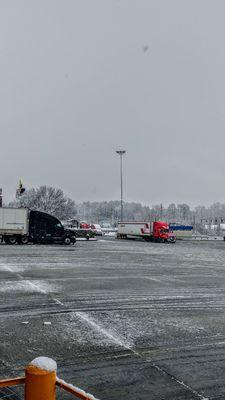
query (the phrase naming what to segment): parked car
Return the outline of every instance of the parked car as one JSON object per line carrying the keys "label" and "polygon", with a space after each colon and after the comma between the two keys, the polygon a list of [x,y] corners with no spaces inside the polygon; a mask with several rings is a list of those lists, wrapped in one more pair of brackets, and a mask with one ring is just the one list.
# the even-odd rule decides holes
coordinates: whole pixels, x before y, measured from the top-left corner
{"label": "parked car", "polygon": [[100,225],[98,224],[92,224],[91,226],[91,230],[93,230],[97,236],[103,236],[103,232]]}
{"label": "parked car", "polygon": [[83,229],[90,229],[91,228],[90,224],[89,224],[85,222],[80,222],[79,225],[80,228]]}

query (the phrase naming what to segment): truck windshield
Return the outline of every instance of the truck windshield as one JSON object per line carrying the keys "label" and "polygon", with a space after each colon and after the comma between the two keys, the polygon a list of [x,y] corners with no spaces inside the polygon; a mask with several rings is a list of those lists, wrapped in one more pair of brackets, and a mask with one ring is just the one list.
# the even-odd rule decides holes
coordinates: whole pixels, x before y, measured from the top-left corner
{"label": "truck windshield", "polygon": [[162,228],[161,233],[169,233],[169,229],[163,229]]}

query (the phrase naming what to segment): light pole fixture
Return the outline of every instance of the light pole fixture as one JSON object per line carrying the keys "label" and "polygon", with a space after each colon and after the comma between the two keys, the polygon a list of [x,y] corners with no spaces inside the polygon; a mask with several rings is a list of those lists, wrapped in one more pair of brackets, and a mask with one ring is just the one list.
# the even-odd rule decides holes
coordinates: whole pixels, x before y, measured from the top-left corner
{"label": "light pole fixture", "polygon": [[121,223],[123,220],[123,168],[122,161],[123,155],[127,152],[124,150],[117,150],[116,152],[120,157],[120,175],[121,191]]}

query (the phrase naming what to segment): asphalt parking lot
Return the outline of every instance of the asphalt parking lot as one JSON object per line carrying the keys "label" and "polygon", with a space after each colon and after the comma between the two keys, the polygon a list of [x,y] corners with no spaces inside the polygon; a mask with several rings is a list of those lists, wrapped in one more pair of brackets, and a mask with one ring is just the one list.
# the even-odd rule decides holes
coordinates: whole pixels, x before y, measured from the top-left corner
{"label": "asphalt parking lot", "polygon": [[[84,389],[100,399],[180,400],[199,399],[221,400],[225,398],[225,242],[178,242],[173,245],[103,239],[98,241],[79,242],[74,246],[0,246],[0,378],[22,375],[24,366],[37,356],[47,356],[57,360],[59,377]],[[73,397],[59,392],[59,399],[68,399]]]}

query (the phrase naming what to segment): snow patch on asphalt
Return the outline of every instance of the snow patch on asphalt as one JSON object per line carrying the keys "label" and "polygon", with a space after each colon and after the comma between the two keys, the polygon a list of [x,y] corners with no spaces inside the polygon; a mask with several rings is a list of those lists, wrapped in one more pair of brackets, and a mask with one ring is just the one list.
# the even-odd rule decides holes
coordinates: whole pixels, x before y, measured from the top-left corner
{"label": "snow patch on asphalt", "polygon": [[[145,347],[146,338],[150,339],[152,347],[169,341],[173,344],[177,334],[183,332],[185,336],[191,335],[194,338],[201,336],[206,327],[196,323],[195,318],[173,317],[167,318],[164,312],[160,315],[158,311],[150,317],[148,311],[141,310],[137,313],[136,311],[131,311],[128,313],[122,311],[109,311],[101,312],[92,316],[92,312],[88,313],[80,312],[74,314],[84,321],[97,332],[102,336],[102,340],[104,341],[108,340],[110,344],[114,343],[115,344],[131,350],[138,346]],[[94,343],[96,338],[90,332],[89,336],[84,336],[83,339],[92,343]]]}
{"label": "snow patch on asphalt", "polygon": [[34,268],[39,270],[49,268],[47,269],[59,270],[68,268],[72,269],[70,263],[66,261],[64,262],[56,260],[57,261],[41,262],[38,260],[34,262],[32,260],[28,263],[23,261],[21,265],[21,260],[17,260],[19,261],[14,263],[9,264],[4,262],[5,263],[0,263],[0,272],[3,271],[13,273],[19,273],[25,271],[34,269]]}
{"label": "snow patch on asphalt", "polygon": [[156,364],[154,363],[152,363],[152,366],[160,372],[168,376],[173,380],[188,390],[194,395],[198,397],[199,399],[204,400],[210,400],[209,398],[204,396],[203,394],[198,392],[193,388],[187,384],[176,377],[172,375],[162,368]]}
{"label": "snow patch on asphalt", "polygon": [[117,345],[118,346],[131,350],[133,343],[130,341],[125,340],[119,335],[118,334],[114,328],[114,330],[110,329],[110,330],[104,328],[100,321],[95,321],[97,320],[92,319],[92,317],[86,313],[82,312],[76,312],[75,315],[81,320],[91,327],[100,334],[104,338],[106,338],[111,342]]}
{"label": "snow patch on asphalt", "polygon": [[[143,357],[140,353],[133,348],[134,346],[129,343],[125,340],[120,338],[116,331],[109,330],[102,326],[101,322],[98,320],[94,320],[91,316],[86,313],[82,312],[78,312],[74,314],[86,323],[91,327],[98,332],[104,337],[106,337],[115,344],[120,346],[125,349],[129,350],[135,355],[139,357]],[[173,380],[177,382],[177,383],[185,388],[190,392],[197,397],[202,400],[210,400],[202,394],[198,392],[190,386],[176,377],[172,375],[162,368],[153,362],[150,358],[147,362],[151,363],[152,366],[160,372],[164,374],[169,376]],[[140,330],[140,325],[139,328]]]}
{"label": "snow patch on asphalt", "polygon": [[3,283],[5,284],[0,286],[0,291],[1,293],[6,292],[37,292],[41,293],[46,294],[55,290],[55,286],[49,284],[44,281],[40,281],[22,280],[20,281],[6,281]]}
{"label": "snow patch on asphalt", "polygon": [[24,266],[15,264],[0,264],[0,271],[4,271],[14,273],[23,272],[26,268]]}

